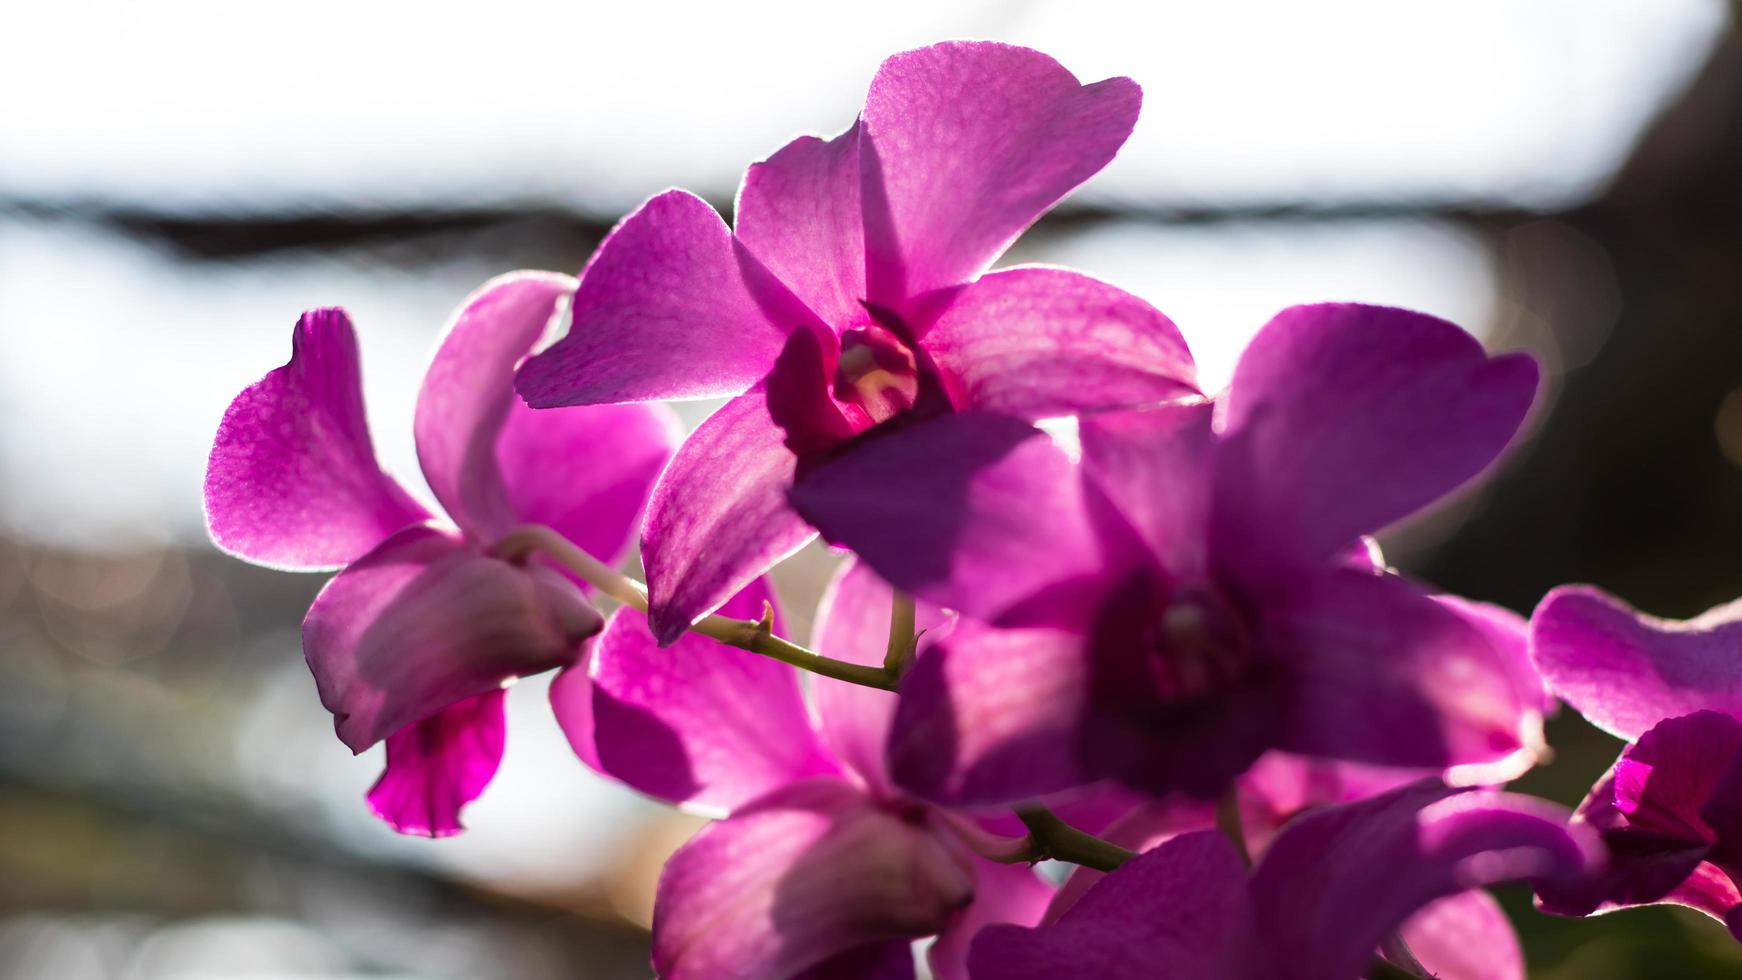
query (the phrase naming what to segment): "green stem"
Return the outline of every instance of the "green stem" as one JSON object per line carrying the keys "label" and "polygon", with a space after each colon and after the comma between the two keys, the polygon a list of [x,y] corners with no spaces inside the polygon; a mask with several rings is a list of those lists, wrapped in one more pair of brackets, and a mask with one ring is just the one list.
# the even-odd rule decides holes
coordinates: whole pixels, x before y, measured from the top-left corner
{"label": "green stem", "polygon": [[903,672],[915,651],[917,636],[915,631],[916,621],[916,604],[913,596],[896,590],[892,595],[890,625],[886,655],[884,661],[884,669],[897,676]]}
{"label": "green stem", "polygon": [[[899,673],[885,668],[835,660],[771,634],[772,610],[766,607],[762,619],[754,621],[711,615],[691,626],[690,630],[731,645],[817,674],[850,683],[891,691],[896,689]],[[505,561],[523,562],[533,553],[541,553],[606,594],[639,611],[647,612],[647,597],[644,585],[605,565],[553,529],[540,525],[523,525],[508,532],[489,551]]]}
{"label": "green stem", "polygon": [[1046,807],[1035,805],[1016,809],[1016,815],[1028,829],[1032,851],[1018,859],[1032,861],[1050,859],[1065,861],[1109,873],[1135,856],[1134,852],[1069,826]]}

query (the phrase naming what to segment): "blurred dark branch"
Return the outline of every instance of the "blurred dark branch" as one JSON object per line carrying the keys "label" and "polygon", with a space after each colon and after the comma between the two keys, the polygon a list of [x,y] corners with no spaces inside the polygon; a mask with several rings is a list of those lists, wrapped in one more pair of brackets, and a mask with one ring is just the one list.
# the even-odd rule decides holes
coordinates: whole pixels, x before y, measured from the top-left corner
{"label": "blurred dark branch", "polygon": [[[0,198],[0,216],[83,223],[172,248],[186,257],[201,260],[240,260],[291,250],[407,250],[408,244],[482,236],[513,238],[518,250],[589,251],[622,217],[553,205],[496,206],[471,208],[359,208],[336,211],[211,213],[159,211],[98,199],[54,201]],[[1069,235],[1116,222],[1188,227],[1251,222],[1318,223],[1409,218],[1446,220],[1473,226],[1506,226],[1537,216],[1535,212],[1514,207],[1445,200],[1405,198],[1312,203],[1292,201],[1256,202],[1229,205],[1144,203],[1070,203],[1048,214],[1035,229],[1041,235]],[[729,215],[730,200],[714,200],[716,208]]]}

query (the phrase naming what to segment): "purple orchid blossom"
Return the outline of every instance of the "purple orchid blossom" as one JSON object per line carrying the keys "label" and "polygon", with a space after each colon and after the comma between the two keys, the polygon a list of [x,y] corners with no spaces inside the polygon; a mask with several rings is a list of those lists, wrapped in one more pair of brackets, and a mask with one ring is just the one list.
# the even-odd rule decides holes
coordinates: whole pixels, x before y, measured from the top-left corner
{"label": "purple orchid blossom", "polygon": [[1538,371],[1527,355],[1488,357],[1474,338],[1450,323],[1409,311],[1356,305],[1320,305],[1286,309],[1254,337],[1222,397],[1082,417],[1080,464],[1023,421],[979,413],[951,416],[818,467],[798,483],[791,499],[830,541],[847,545],[900,589],[985,621],[963,626],[913,667],[903,684],[889,762],[898,784],[924,798],[952,805],[1005,805],[1112,777],[1147,792],[1216,796],[1266,750],[1433,771],[1480,765],[1468,781],[1494,782],[1531,764],[1539,746],[1544,693],[1502,617],[1489,608],[1438,598],[1413,581],[1378,569],[1361,537],[1407,516],[1480,473],[1508,446],[1533,401]]}
{"label": "purple orchid blossom", "polygon": [[[986,828],[908,797],[894,786],[884,768],[882,751],[895,710],[895,695],[813,675],[808,707],[792,667],[690,633],[666,650],[657,646],[642,613],[626,608],[616,611],[586,661],[560,674],[551,691],[556,714],[578,755],[593,768],[651,796],[725,819],[709,825],[670,859],[657,889],[652,958],[661,977],[820,977],[913,978],[912,940],[936,933],[928,962],[939,980],[962,980],[971,936],[988,923],[1037,924],[1055,890],[1026,865],[995,863],[977,855],[970,843],[985,840]],[[816,629],[819,646],[838,657],[871,664],[883,659],[892,590],[862,566],[849,562],[828,587]],[[722,607],[727,615],[757,619],[772,593],[760,579]],[[916,623],[928,636],[950,632],[951,618],[922,604]],[[1126,796],[1107,806],[1085,800],[1071,819],[1095,827],[1081,815],[1129,810]]]}
{"label": "purple orchid blossom", "polygon": [[1733,935],[1742,940],[1742,676],[1742,599],[1719,607],[1689,621],[1668,621],[1644,615],[1597,589],[1575,586],[1553,590],[1532,618],[1532,654],[1552,689],[1590,722],[1630,743],[1577,809],[1574,821],[1597,829],[1612,855],[1604,874],[1572,886],[1538,888],[1538,907],[1557,914],[1582,915],[1645,904],[1668,903],[1693,907],[1725,923]]}
{"label": "purple orchid blossom", "polygon": [[1035,419],[1196,393],[1192,362],[1174,325],[1143,301],[1083,275],[1056,268],[1019,267],[981,275],[1024,227],[1113,158],[1136,122],[1141,91],[1126,77],[1085,85],[1045,54],[994,42],[949,42],[892,56],[878,70],[857,123],[832,141],[804,136],[747,170],[738,196],[733,230],[700,198],[674,189],[651,199],[613,230],[582,274],[569,335],[521,369],[518,390],[536,407],[733,395],[687,439],[655,491],[642,540],[653,631],[663,645],[815,534],[785,499],[795,474],[845,450],[872,429],[900,442],[908,425],[972,408]]}
{"label": "purple orchid blossom", "polygon": [[[1296,817],[1322,806],[1359,802],[1433,776],[1418,771],[1309,759],[1272,751],[1239,777],[1236,797],[1243,840],[1252,855],[1260,860],[1278,834]],[[1440,980],[1524,980],[1526,973],[1523,953],[1509,918],[1492,895],[1478,888],[1443,897],[1410,914],[1398,932],[1415,963]],[[1215,828],[1217,817],[1215,805],[1183,795],[1145,803],[1112,822],[1100,833],[1108,841],[1138,852],[1148,851],[1181,834]],[[1106,874],[1091,868],[1077,867],[1070,872],[1042,922],[1055,922]],[[1523,620],[1518,621],[1521,647]]]}
{"label": "purple orchid blossom", "polygon": [[548,568],[517,565],[489,556],[487,546],[518,523],[549,523],[592,554],[612,559],[624,552],[651,485],[678,440],[674,419],[660,406],[612,406],[552,413],[533,413],[512,392],[512,373],[574,290],[573,278],[547,273],[516,273],[493,280],[464,302],[446,332],[420,390],[415,421],[417,451],[427,483],[454,523],[441,524],[377,463],[365,418],[357,340],[348,316],[338,308],[310,311],[296,324],[292,359],[237,396],[223,418],[211,453],[204,490],[208,529],[217,546],[245,560],[294,571],[344,568],[318,595],[303,624],[306,659],[341,740],[356,753],[386,739],[386,769],[367,797],[376,814],[403,833],[442,836],[460,831],[459,810],[481,793],[497,769],[504,746],[503,687],[515,678],[568,665],[603,622],[576,582]]}
{"label": "purple orchid blossom", "polygon": [[1187,977],[1209,980],[1347,980],[1360,974],[1380,946],[1413,913],[1430,903],[1480,887],[1515,880],[1572,880],[1589,873],[1600,862],[1601,845],[1581,827],[1568,827],[1565,810],[1532,798],[1488,791],[1456,791],[1427,779],[1360,802],[1316,808],[1294,820],[1277,835],[1249,875],[1232,843],[1214,831],[1194,831],[1173,838],[1105,876],[1051,922],[1036,929],[999,925],[984,929],[972,944],[970,972],[978,980]]}

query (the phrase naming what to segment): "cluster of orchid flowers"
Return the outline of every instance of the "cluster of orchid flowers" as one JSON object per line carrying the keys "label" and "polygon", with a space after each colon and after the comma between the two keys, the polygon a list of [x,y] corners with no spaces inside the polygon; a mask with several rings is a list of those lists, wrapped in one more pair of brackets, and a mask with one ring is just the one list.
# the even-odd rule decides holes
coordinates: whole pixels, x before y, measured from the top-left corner
{"label": "cluster of orchid flowers", "polygon": [[[385,741],[386,765],[367,802],[398,831],[442,837],[492,778],[504,749],[504,687],[551,669],[554,713],[583,763],[646,794],[717,817],[669,860],[656,893],[652,961],[663,978],[915,977],[917,939],[936,978],[1141,977],[1350,979],[1359,976],[1523,977],[1517,938],[1484,885],[1529,880],[1546,911],[1576,915],[1659,901],[1686,904],[1742,927],[1742,605],[1683,624],[1651,620],[1588,588],[1555,591],[1531,620],[1434,591],[1387,568],[1371,535],[1476,477],[1503,453],[1534,403],[1538,369],[1527,355],[1490,356],[1460,327],[1412,311],[1359,305],[1295,306],[1260,329],[1223,393],[1204,395],[1175,325],[1141,299],[1077,272],[1048,267],[987,268],[1024,227],[1113,158],[1136,122],[1141,92],[1124,77],[1086,85],[1039,51],[956,41],[893,56],[880,67],[856,124],[833,140],[801,137],[746,172],[731,229],[706,202],[679,190],[657,195],[621,222],[580,274],[512,273],[482,286],[450,322],[418,395],[414,432],[419,461],[445,521],[379,467],[364,417],[356,334],[342,310],[311,310],[295,327],[292,359],[235,398],[215,438],[204,495],[217,545],[249,561],[295,570],[337,569],[303,623],[305,655],[341,740],[356,752]],[[1533,765],[1557,697],[1631,744],[1576,812],[1495,788]],[[818,534],[850,554],[828,587],[809,647],[787,638],[766,573]],[[663,400],[729,398],[686,439]],[[638,531],[645,587],[617,571]]]}

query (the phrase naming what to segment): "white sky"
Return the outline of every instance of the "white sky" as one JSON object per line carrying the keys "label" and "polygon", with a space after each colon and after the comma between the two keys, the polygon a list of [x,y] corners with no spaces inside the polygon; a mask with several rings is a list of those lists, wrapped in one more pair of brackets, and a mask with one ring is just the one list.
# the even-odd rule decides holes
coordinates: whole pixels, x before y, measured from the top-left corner
{"label": "white sky", "polygon": [[[531,195],[615,212],[672,183],[728,197],[743,166],[799,131],[832,131],[850,122],[877,61],[889,52],[946,36],[993,35],[1047,49],[1085,79],[1130,73],[1146,86],[1145,111],[1127,151],[1084,191],[1103,200],[1222,201],[1430,196],[1554,204],[1592,192],[1611,173],[1650,114],[1698,67],[1726,15],[1712,0],[1253,3],[884,3],[870,9],[785,0],[753,6],[498,1],[486,19],[442,5],[309,1],[288,8],[236,3],[66,3],[14,5],[0,20],[12,44],[0,65],[0,199],[94,197],[158,209],[269,210],[365,202],[446,204]],[[417,482],[409,435],[413,396],[436,332],[454,303],[499,269],[468,266],[409,272],[298,254],[239,264],[191,263],[69,223],[0,219],[0,522],[57,541],[199,535],[199,483],[210,436],[231,395],[288,356],[289,329],[304,307],[345,304],[362,330],[369,403],[378,445],[403,478]],[[1134,290],[1174,317],[1192,342],[1212,387],[1224,380],[1246,335],[1284,304],[1352,298],[1416,306],[1481,330],[1495,298],[1490,258],[1481,243],[1445,226],[1389,222],[1181,229],[1114,227],[1017,255],[1075,265]]]}
{"label": "white sky", "polygon": [[488,5],[310,0],[293,4],[115,1],[14,4],[4,16],[8,53],[0,62],[0,189],[11,194],[128,196],[160,206],[219,208],[365,199],[446,202],[461,197],[542,197],[620,210],[667,184],[728,195],[744,165],[799,131],[837,131],[851,121],[876,63],[889,52],[951,36],[988,36],[1040,46],[1085,79],[1129,73],[1148,95],[1138,134],[1098,186],[1105,194],[1217,200],[1406,194],[1557,202],[1588,191],[1607,175],[1652,107],[1699,65],[1726,13],[1719,0],[1462,0],[1458,2],[1189,0],[1037,0],[1021,3],[886,0],[870,6],[783,0],[753,4],[498,0]]}

